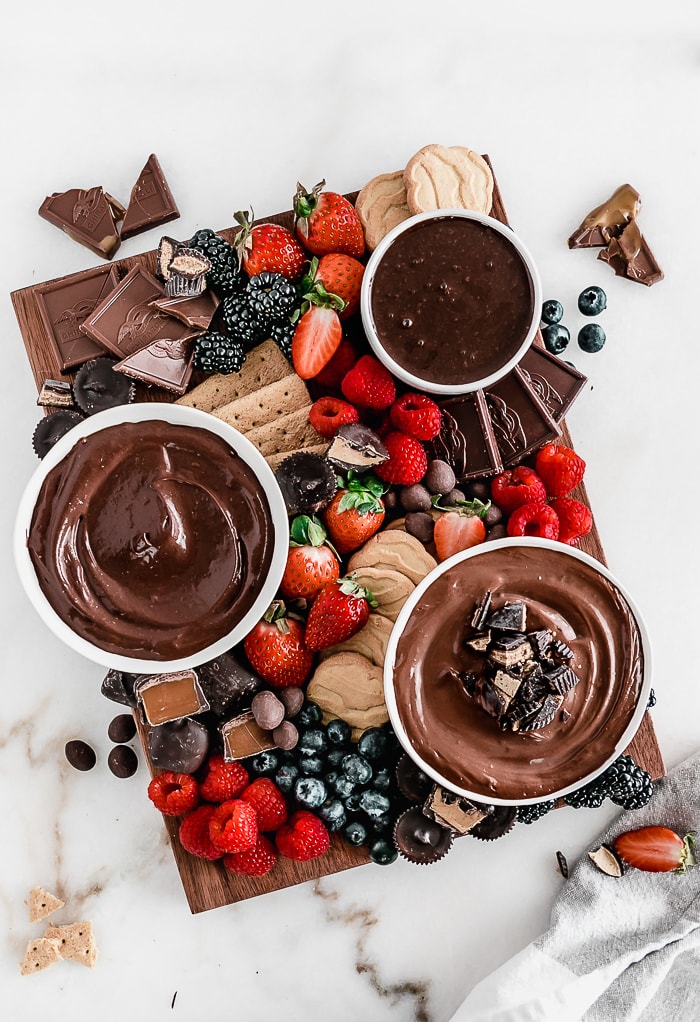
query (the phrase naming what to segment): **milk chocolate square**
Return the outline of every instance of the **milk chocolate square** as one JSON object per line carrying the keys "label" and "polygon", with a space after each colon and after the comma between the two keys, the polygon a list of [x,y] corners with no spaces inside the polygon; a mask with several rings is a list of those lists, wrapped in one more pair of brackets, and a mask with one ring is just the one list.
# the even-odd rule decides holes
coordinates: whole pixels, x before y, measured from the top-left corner
{"label": "milk chocolate square", "polygon": [[114,366],[114,370],[150,386],[155,386],[181,396],[186,392],[193,370],[193,339],[200,334],[202,330],[191,330],[178,339],[164,338],[152,342],[149,346],[131,354]]}
{"label": "milk chocolate square", "polygon": [[556,422],[524,376],[514,369],[486,390],[486,399],[497,444],[504,466],[515,465],[545,444],[559,436],[561,432]]}
{"label": "milk chocolate square", "polygon": [[145,719],[148,724],[155,726],[174,720],[204,712],[210,708],[200,685],[195,671],[191,669],[140,678],[136,687],[136,694]]}
{"label": "milk chocolate square", "polygon": [[518,364],[517,369],[526,379],[557,424],[564,418],[573,403],[587,383],[587,376],[537,344],[533,344]]}
{"label": "milk chocolate square", "polygon": [[430,455],[434,458],[444,460],[452,467],[459,482],[471,479],[495,475],[502,471],[503,466],[489,416],[489,412],[483,391],[478,391],[438,402],[442,413],[442,422],[439,436],[428,443]]}
{"label": "milk chocolate square", "polygon": [[104,347],[80,329],[84,322],[118,285],[119,279],[115,266],[101,266],[47,283],[39,285],[34,289],[41,317],[61,370],[65,372],[91,359],[105,355]]}
{"label": "milk chocolate square", "polygon": [[143,168],[132,190],[121,231],[122,240],[173,220],[179,218],[179,211],[159,162],[155,154],[151,154]]}
{"label": "milk chocolate square", "polygon": [[101,186],[88,189],[71,189],[65,192],[55,193],[45,199],[39,210],[39,215],[65,232],[75,241],[87,247],[97,255],[110,260],[119,248],[120,238],[116,228],[113,208]]}
{"label": "milk chocolate square", "polygon": [[195,296],[169,297],[158,298],[152,303],[158,310],[177,319],[188,327],[207,330],[219,304],[219,299],[210,289],[206,289],[200,294]]}

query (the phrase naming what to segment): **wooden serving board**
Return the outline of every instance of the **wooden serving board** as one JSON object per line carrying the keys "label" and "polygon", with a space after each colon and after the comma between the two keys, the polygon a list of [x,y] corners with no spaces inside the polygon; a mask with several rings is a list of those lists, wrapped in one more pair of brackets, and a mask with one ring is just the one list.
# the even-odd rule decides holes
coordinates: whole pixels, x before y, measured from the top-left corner
{"label": "wooden serving board", "polygon": [[[221,866],[193,856],[183,850],[177,837],[178,821],[170,817],[163,817],[190,909],[195,913],[234,903],[358,866],[370,861],[366,849],[352,847],[336,834],[332,835],[330,850],[323,856],[306,864],[281,858],[269,874],[261,878],[235,877]],[[62,374],[40,312],[36,292],[40,284],[12,292],[11,297],[38,392],[46,379],[72,379],[72,374]],[[627,750],[655,780],[664,775],[665,768],[650,715],[647,711],[637,734]],[[156,249],[141,254],[113,262],[121,277],[137,264],[152,273],[156,271]],[[592,531],[580,541],[580,548],[607,565],[597,528],[594,522]],[[137,384],[137,400],[173,401],[175,396]],[[492,215],[506,224],[507,218],[499,188],[495,182]],[[290,228],[293,223],[293,213],[288,211],[264,219]],[[146,756],[146,729],[135,713],[141,742]],[[572,494],[590,506],[584,486],[580,485]],[[567,425],[562,423],[562,438],[567,445],[574,447]],[[232,242],[238,229],[230,228],[217,232]],[[347,196],[352,202],[359,193],[355,192]],[[539,333],[537,341],[542,343]]]}

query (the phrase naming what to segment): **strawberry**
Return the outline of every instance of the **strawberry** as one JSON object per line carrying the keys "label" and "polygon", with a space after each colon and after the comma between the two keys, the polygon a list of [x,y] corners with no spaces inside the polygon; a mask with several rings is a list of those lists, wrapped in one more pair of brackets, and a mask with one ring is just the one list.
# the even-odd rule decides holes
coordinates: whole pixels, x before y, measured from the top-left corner
{"label": "strawberry", "polygon": [[405,393],[392,405],[390,414],[392,422],[397,429],[419,440],[427,441],[436,437],[440,432],[442,416],[441,410],[435,402],[426,395],[418,393]]}
{"label": "strawberry", "polygon": [[527,536],[557,540],[559,536],[559,522],[557,514],[550,506],[543,502],[525,504],[518,508],[510,515],[507,525],[507,534],[512,537]]}
{"label": "strawberry", "polygon": [[315,858],[325,853],[330,845],[329,833],[322,820],[308,810],[299,810],[292,815],[288,823],[281,826],[275,834],[275,842],[281,855],[296,861],[307,861]]}
{"label": "strawberry", "polygon": [[389,454],[389,459],[375,467],[376,474],[386,482],[392,484],[407,486],[420,482],[427,470],[428,464],[426,452],[421,443],[413,437],[397,431],[393,431],[384,436],[383,441]]}
{"label": "strawberry", "polygon": [[355,581],[353,575],[329,583],[323,588],[314,601],[308,615],[305,636],[306,648],[317,651],[344,641],[357,633],[366,623],[369,617],[371,607],[377,605],[373,595]]}
{"label": "strawberry", "polygon": [[359,312],[361,287],[365,266],[352,256],[337,252],[333,252],[311,260],[309,271],[309,290],[320,284],[328,292],[340,297],[346,303],[338,315],[342,321]]}
{"label": "strawberry", "polygon": [[457,553],[482,543],[486,537],[486,528],[483,521],[483,516],[491,505],[478,500],[460,502],[460,506],[445,510],[435,523],[433,538],[438,560],[443,561]]}
{"label": "strawberry", "polygon": [[260,621],[246,637],[244,641],[244,650],[253,669],[269,684],[273,687],[301,686],[309,676],[313,663],[313,654],[304,646],[304,628],[299,621],[285,616],[285,604],[281,601],[275,601]]}
{"label": "strawberry", "polygon": [[695,844],[692,833],[682,838],[671,829],[660,826],[647,826],[618,835],[613,842],[614,851],[627,864],[640,870],[652,872],[665,872],[686,873],[688,866],[696,865]]}
{"label": "strawberry", "polygon": [[255,877],[265,876],[273,868],[278,858],[278,854],[270,839],[263,834],[259,834],[256,844],[250,849],[241,852],[226,854],[223,859],[223,866],[233,874]]}
{"label": "strawberry", "polygon": [[559,497],[568,495],[583,479],[585,468],[585,461],[573,450],[560,444],[549,443],[538,452],[535,465],[536,472],[543,482],[547,493],[550,497]]}
{"label": "strawberry", "polygon": [[358,355],[354,345],[349,339],[343,338],[337,350],[326,365],[315,377],[316,382],[324,387],[332,389],[339,389],[345,374],[357,363]]}
{"label": "strawberry", "polygon": [[338,313],[334,308],[312,304],[302,314],[297,323],[292,340],[291,355],[295,370],[302,379],[311,379],[326,366],[337,349],[342,338],[342,329]]}
{"label": "strawberry", "polygon": [[525,466],[519,466],[510,470],[506,470],[495,476],[491,483],[491,499],[504,514],[508,515],[524,504],[546,502],[547,496],[544,484],[535,471]]}
{"label": "strawberry", "polygon": [[237,237],[235,243],[241,265],[250,278],[266,271],[278,273],[290,280],[297,280],[302,274],[307,258],[305,252],[292,232],[287,228],[274,224],[261,224],[253,226],[253,210],[236,212],[233,217],[242,227]]}
{"label": "strawberry", "polygon": [[313,428],[323,437],[329,439],[333,437],[342,424],[358,422],[360,417],[356,408],[339,398],[331,397],[321,397],[315,401],[309,410],[309,421]]}
{"label": "strawberry", "polygon": [[214,846],[218,848],[223,852],[234,853],[244,851],[253,847],[257,841],[258,833],[257,817],[254,807],[241,799],[235,799],[223,803],[214,809],[209,825],[209,835]]}
{"label": "strawberry", "polygon": [[591,511],[586,505],[579,501],[569,497],[558,497],[550,500],[550,506],[557,514],[559,521],[559,540],[570,545],[575,544],[578,539],[591,531],[593,522]]}
{"label": "strawberry", "polygon": [[256,812],[259,831],[273,831],[286,822],[288,816],[286,803],[280,790],[269,778],[259,777],[244,789],[240,798],[252,805]]}
{"label": "strawberry", "polygon": [[390,373],[377,359],[370,355],[363,355],[341,381],[341,391],[348,401],[366,408],[379,411],[388,408],[394,403],[396,396],[396,390],[394,380]]}
{"label": "strawberry", "polygon": [[365,249],[364,233],[360,219],[353,205],[343,196],[334,192],[323,192],[326,180],[322,180],[309,192],[298,182],[293,202],[296,236],[305,248],[314,255],[321,256],[331,253],[342,253],[357,258],[361,257]]}
{"label": "strawberry", "polygon": [[200,786],[200,791],[202,798],[209,802],[220,803],[239,797],[242,792],[249,782],[249,773],[239,761],[226,762],[222,755],[215,754],[210,756],[206,764],[206,774]]}
{"label": "strawberry", "polygon": [[165,771],[151,780],[148,787],[148,796],[159,811],[165,815],[172,816],[182,815],[192,810],[200,803],[200,791],[196,779],[188,774]]}
{"label": "strawberry", "polygon": [[203,805],[188,814],[182,821],[179,828],[179,840],[183,848],[192,855],[212,861],[222,858],[224,853],[212,843],[209,832],[209,825],[214,812],[214,805]]}
{"label": "strawberry", "polygon": [[340,573],[339,561],[334,552],[326,543],[327,533],[321,522],[315,517],[300,515],[293,519],[290,528],[290,546],[285,569],[280,585],[281,592],[288,599],[303,599],[312,600],[326,584],[337,579]]}
{"label": "strawberry", "polygon": [[384,525],[385,515],[384,503],[381,498],[387,487],[370,473],[366,474],[359,480],[350,471],[345,482],[340,476],[339,490],[323,513],[324,521],[334,547],[342,555],[347,554],[357,549]]}

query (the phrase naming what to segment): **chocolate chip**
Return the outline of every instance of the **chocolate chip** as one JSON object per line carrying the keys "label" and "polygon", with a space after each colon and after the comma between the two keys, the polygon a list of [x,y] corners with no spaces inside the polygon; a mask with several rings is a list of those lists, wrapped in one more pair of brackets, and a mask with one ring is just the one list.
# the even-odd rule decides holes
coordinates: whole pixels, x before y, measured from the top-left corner
{"label": "chocolate chip", "polygon": [[108,767],[115,776],[121,778],[127,778],[132,776],[136,771],[138,767],[138,759],[133,749],[125,745],[116,745],[110,752],[108,758]]}
{"label": "chocolate chip", "polygon": [[114,717],[108,727],[108,737],[113,742],[121,744],[130,741],[136,735],[136,725],[132,714],[121,714]]}
{"label": "chocolate chip", "polygon": [[76,769],[82,771],[86,771],[90,770],[95,766],[96,760],[96,754],[92,747],[82,740],[71,740],[65,744],[65,755],[69,764]]}

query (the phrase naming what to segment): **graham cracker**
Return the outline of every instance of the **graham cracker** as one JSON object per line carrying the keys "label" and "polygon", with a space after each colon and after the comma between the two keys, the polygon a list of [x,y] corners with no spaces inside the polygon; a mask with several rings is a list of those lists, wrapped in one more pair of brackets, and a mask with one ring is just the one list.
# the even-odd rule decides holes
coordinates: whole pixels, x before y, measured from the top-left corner
{"label": "graham cracker", "polygon": [[318,443],[322,439],[310,423],[308,417],[308,407],[301,407],[282,416],[272,421],[247,432],[246,436],[258,449],[264,457],[273,456],[276,452],[285,453]]}
{"label": "graham cracker", "polygon": [[284,460],[294,454],[304,453],[313,454],[324,456],[328,448],[328,441],[323,443],[288,451],[276,452],[266,457],[265,459],[274,472]]}
{"label": "graham cracker", "polygon": [[252,430],[285,416],[291,411],[310,406],[311,400],[305,383],[294,373],[254,392],[215,409],[213,414],[246,435]]}
{"label": "graham cracker", "polygon": [[76,961],[90,968],[94,968],[97,959],[98,951],[94,938],[91,921],[83,921],[61,926],[48,925],[45,937],[56,940],[59,944],[62,957]]}
{"label": "graham cracker", "polygon": [[24,958],[20,965],[20,971],[23,976],[42,971],[62,959],[60,940],[43,937],[28,943]]}
{"label": "graham cracker", "polygon": [[36,922],[48,917],[56,911],[64,906],[64,902],[52,894],[39,887],[34,887],[30,890],[28,903],[30,922]]}
{"label": "graham cracker", "polygon": [[256,391],[293,373],[293,369],[273,340],[267,340],[247,353],[243,368],[238,373],[226,374],[215,374],[208,377],[200,384],[177,400],[176,404],[192,407],[211,413],[216,409]]}

